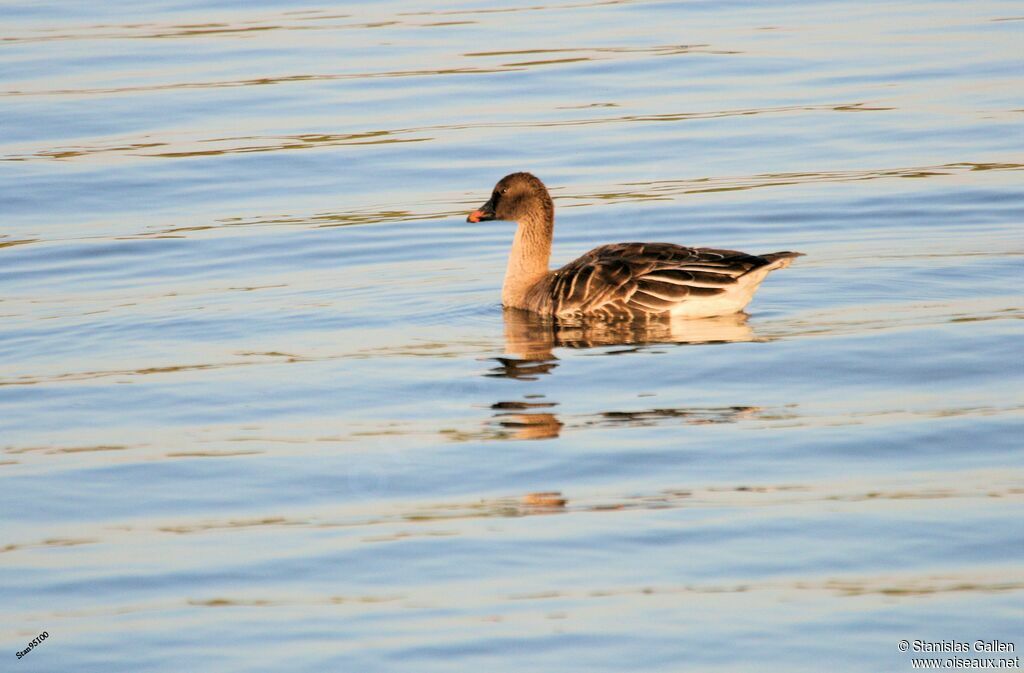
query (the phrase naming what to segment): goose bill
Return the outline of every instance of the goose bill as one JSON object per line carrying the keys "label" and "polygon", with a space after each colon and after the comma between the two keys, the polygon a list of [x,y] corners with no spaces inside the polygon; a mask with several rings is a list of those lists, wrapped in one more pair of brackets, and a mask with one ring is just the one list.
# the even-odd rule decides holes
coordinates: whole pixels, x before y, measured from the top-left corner
{"label": "goose bill", "polygon": [[494,220],[495,216],[494,210],[492,205],[489,201],[479,208],[480,209],[475,210],[467,216],[467,222],[476,223],[483,221]]}

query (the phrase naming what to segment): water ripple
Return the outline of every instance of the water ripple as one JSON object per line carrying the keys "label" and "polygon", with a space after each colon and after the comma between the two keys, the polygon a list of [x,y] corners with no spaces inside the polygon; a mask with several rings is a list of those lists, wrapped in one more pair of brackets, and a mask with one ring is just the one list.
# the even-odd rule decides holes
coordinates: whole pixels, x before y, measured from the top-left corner
{"label": "water ripple", "polygon": [[[368,145],[401,142],[420,142],[432,140],[441,132],[458,132],[470,130],[551,128],[630,123],[667,123],[696,120],[827,111],[849,112],[858,111],[886,111],[894,108],[873,106],[862,102],[694,112],[685,112],[529,121],[487,122],[450,124],[338,134],[314,133],[275,137],[267,136],[241,136],[171,141],[122,141],[106,146],[82,146],[45,149],[29,154],[10,154],[0,160],[23,161],[43,159],[65,160],[91,157],[97,155],[130,157],[153,158],[179,158],[307,149],[348,145]],[[406,138],[400,136],[421,136],[426,134],[430,136]],[[208,148],[209,144],[224,146]]]}
{"label": "water ripple", "polygon": [[[858,182],[876,180],[942,178],[983,171],[1010,172],[1024,170],[1024,163],[963,161],[936,165],[856,170],[832,170],[670,179],[644,182],[625,182],[614,185],[558,190],[552,196],[563,207],[586,207],[627,202],[669,201],[693,194],[752,190],[764,188],[824,183]],[[463,216],[477,204],[478,196],[440,199],[448,207],[431,209],[410,205],[375,209],[371,207],[357,211],[326,212],[309,215],[280,215],[222,219],[216,224],[193,227],[175,227],[137,236],[152,236],[222,228],[283,225],[322,228],[392,222],[435,220]]]}

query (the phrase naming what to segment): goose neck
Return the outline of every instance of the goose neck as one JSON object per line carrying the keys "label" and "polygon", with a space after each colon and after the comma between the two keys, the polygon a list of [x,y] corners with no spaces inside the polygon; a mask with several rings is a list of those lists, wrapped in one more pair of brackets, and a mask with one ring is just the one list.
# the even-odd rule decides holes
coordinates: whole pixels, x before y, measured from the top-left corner
{"label": "goose neck", "polygon": [[550,218],[542,216],[522,218],[518,223],[508,263],[503,290],[503,303],[508,306],[525,307],[526,296],[530,289],[548,273],[551,253],[553,226]]}

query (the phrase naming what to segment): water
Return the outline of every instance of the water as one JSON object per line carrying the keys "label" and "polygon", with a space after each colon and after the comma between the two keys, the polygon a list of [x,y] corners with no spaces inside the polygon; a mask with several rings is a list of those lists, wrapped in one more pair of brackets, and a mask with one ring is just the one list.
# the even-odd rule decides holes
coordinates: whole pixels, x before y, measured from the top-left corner
{"label": "water", "polygon": [[[550,2],[509,7],[480,0],[319,5],[279,2],[153,2],[2,4],[0,183],[0,644],[9,661],[43,630],[50,636],[10,670],[37,671],[912,670],[898,640],[1012,641],[1020,655],[1024,569],[1021,328],[1024,17],[1018,2]],[[558,213],[554,259],[558,265],[600,243],[651,239],[763,252],[795,248],[808,255],[767,279],[746,316],[639,330],[573,324],[556,329],[498,305],[510,225],[464,223],[504,173],[530,169],[551,186]]]}

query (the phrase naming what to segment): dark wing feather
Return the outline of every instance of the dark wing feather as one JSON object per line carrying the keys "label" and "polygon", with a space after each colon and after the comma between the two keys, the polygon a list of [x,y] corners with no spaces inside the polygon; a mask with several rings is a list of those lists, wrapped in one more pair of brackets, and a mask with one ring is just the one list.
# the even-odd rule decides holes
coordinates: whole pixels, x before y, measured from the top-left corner
{"label": "dark wing feather", "polygon": [[739,277],[771,262],[765,258],[736,251],[685,247],[669,243],[621,243],[598,247],[553,273],[545,287],[537,288],[550,297],[552,312],[556,314],[595,313],[611,317],[664,312],[692,297],[704,297],[721,293],[736,283]]}

